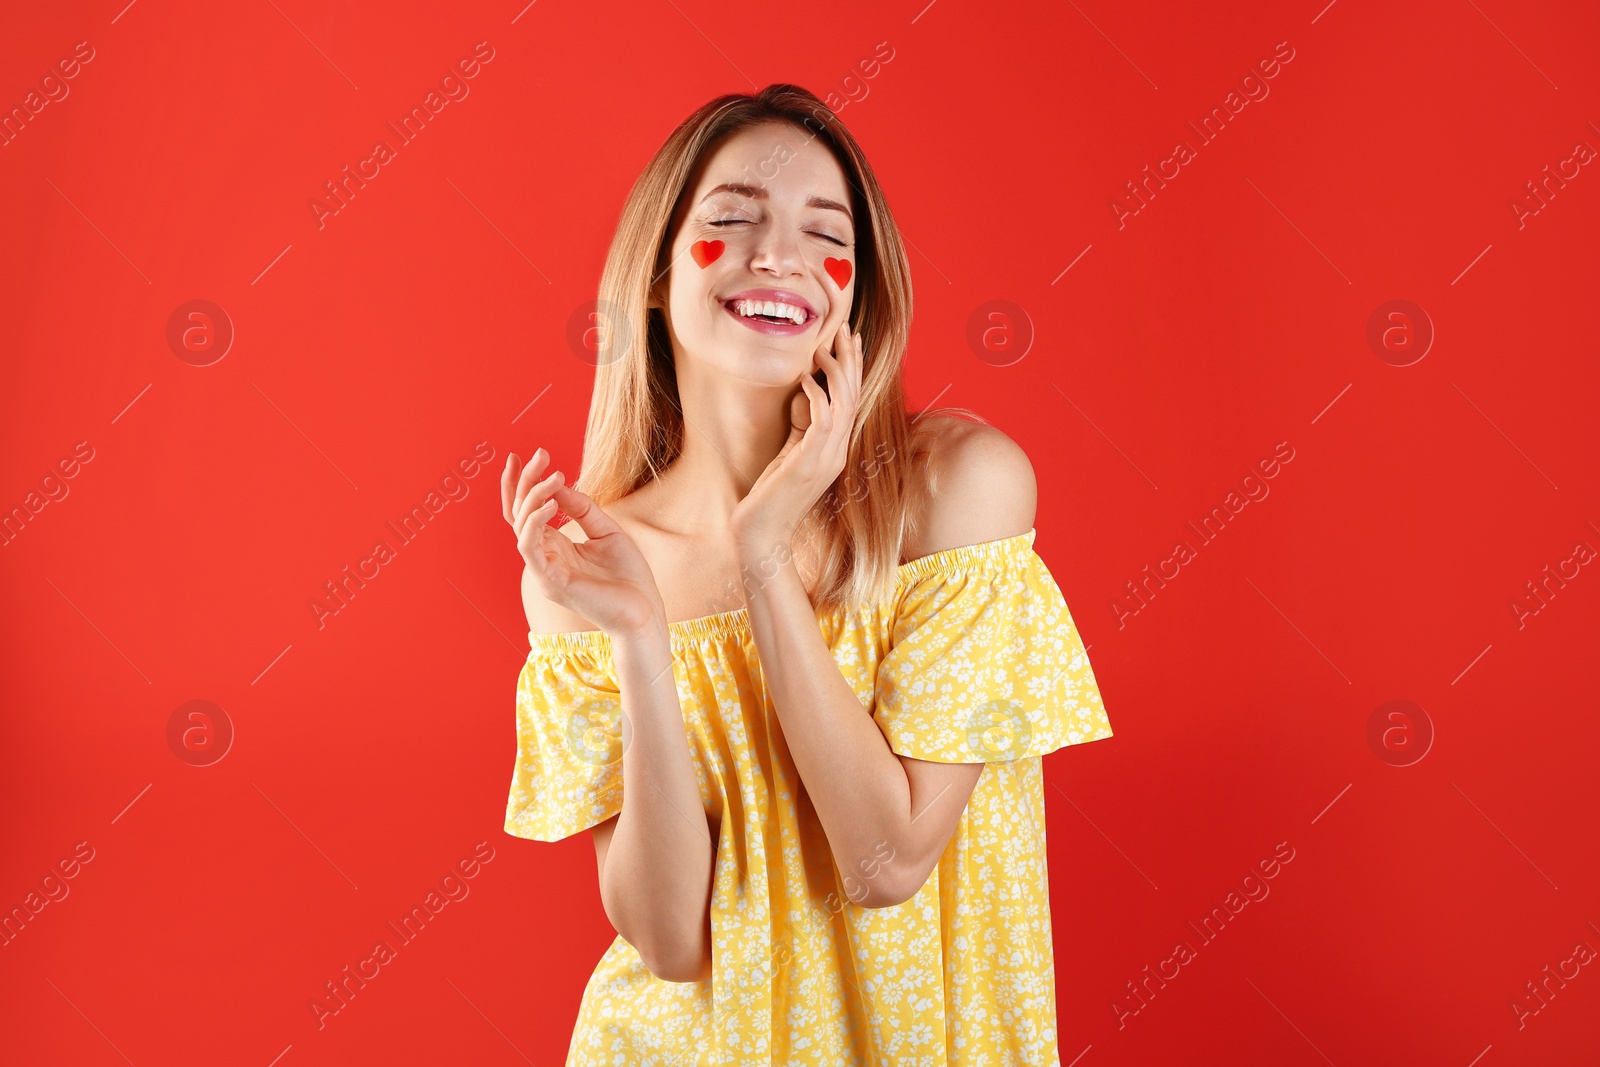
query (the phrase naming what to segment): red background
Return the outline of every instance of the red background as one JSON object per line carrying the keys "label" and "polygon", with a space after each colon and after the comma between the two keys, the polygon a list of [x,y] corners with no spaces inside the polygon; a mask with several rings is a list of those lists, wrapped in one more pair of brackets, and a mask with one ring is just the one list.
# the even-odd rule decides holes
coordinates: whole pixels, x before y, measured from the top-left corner
{"label": "red background", "polygon": [[[912,402],[972,406],[1025,447],[1041,483],[1037,541],[1087,640],[1116,737],[1045,759],[1062,1063],[1497,1064],[1592,1063],[1600,1044],[1600,974],[1587,965],[1520,1028],[1510,1002],[1583,943],[1600,948],[1594,693],[1600,576],[1585,566],[1521,624],[1512,602],[1581,543],[1597,547],[1595,252],[1600,180],[1591,163],[1521,225],[1511,203],[1582,143],[1600,145],[1592,4],[1279,5],[811,4],[787,12],[729,3],[171,3],[16,6],[0,33],[0,104],[9,112],[82,39],[95,56],[1,153],[4,352],[0,506],[9,513],[83,440],[94,456],[0,553],[5,619],[2,907],[17,907],[81,840],[95,856],[0,954],[0,1033],[8,1063],[561,1063],[586,978],[609,940],[587,833],[553,846],[509,838],[501,828],[514,751],[513,687],[527,649],[514,542],[499,512],[499,465],[542,444],[575,471],[593,373],[564,340],[572,312],[592,297],[625,191],[672,126],[711,96],[788,80],[840,97],[911,245],[918,303],[905,377]],[[495,50],[469,89],[322,227],[307,205],[482,40]],[[320,1029],[309,1003],[482,840],[495,852],[456,901]],[[322,628],[308,605],[483,440],[494,460]],[[224,359],[203,368],[178,359],[165,337],[174,309],[197,298],[220,305],[237,333]],[[173,709],[196,698],[221,706],[237,734],[220,763],[187,766],[166,740]],[[1366,342],[1368,319],[1395,298],[1420,305],[1437,337],[1420,362],[1394,367]],[[1420,705],[1436,735],[1424,759],[1396,767],[1367,738],[1374,710],[1396,698]],[[969,320],[990,299],[1018,304],[1036,336],[1014,364],[968,347]],[[1189,530],[1282,441],[1295,457],[1210,545]],[[1295,856],[1211,945],[1190,929],[1282,841]],[[1295,55],[1210,145],[1189,129],[1285,40]],[[1120,228],[1109,203],[1182,138],[1198,155]],[[1199,955],[1120,1027],[1112,1003],[1183,938]],[[1199,553],[1138,612],[1120,621],[1111,604],[1183,538]],[[886,40],[894,56],[864,79],[858,67]]]}

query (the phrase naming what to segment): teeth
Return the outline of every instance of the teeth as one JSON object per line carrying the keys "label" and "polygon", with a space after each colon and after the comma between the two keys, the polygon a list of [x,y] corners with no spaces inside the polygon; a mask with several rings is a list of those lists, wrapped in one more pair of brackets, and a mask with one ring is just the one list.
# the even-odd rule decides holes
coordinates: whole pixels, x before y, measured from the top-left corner
{"label": "teeth", "polygon": [[747,317],[762,315],[773,317],[788,318],[798,325],[803,325],[807,314],[804,309],[783,303],[770,301],[740,300],[735,303],[735,311],[742,316]]}

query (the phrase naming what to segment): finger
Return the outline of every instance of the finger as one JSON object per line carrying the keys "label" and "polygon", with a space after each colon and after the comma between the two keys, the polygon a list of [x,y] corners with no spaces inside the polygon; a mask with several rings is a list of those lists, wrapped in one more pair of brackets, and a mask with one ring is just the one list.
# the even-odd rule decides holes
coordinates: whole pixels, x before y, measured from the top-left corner
{"label": "finger", "polygon": [[820,349],[814,357],[819,369],[824,371],[828,381],[828,395],[836,399],[844,391],[848,390],[848,374],[843,359],[848,357],[849,342],[840,340],[840,336],[836,336],[834,346],[838,350]]}
{"label": "finger", "polygon": [[854,425],[854,400],[847,387],[842,387],[830,407],[824,427],[825,435],[821,446],[827,467],[843,469]]}
{"label": "finger", "polygon": [[513,520],[514,491],[517,477],[519,473],[519,459],[515,452],[510,452],[507,458],[507,463],[502,472],[501,485],[503,518],[509,523]]}
{"label": "finger", "polygon": [[[789,432],[777,458],[782,459],[803,439],[810,426],[813,403],[810,393],[802,385],[800,391],[789,398],[787,409]],[[762,484],[759,477],[756,484]],[[761,477],[765,477],[765,470]]]}
{"label": "finger", "polygon": [[519,546],[531,548],[539,544],[545,529],[549,529],[549,521],[559,510],[553,498],[519,519],[516,525]]}
{"label": "finger", "polygon": [[831,355],[833,350],[839,346],[841,338],[848,329],[847,319],[839,324],[831,338],[826,338],[821,340],[814,354],[816,356]]}
{"label": "finger", "polygon": [[865,347],[863,335],[859,332],[854,335],[855,343],[853,355],[855,378],[858,384],[864,379]]}
{"label": "finger", "polygon": [[845,335],[848,328],[848,321],[841,321],[833,336],[822,344],[817,351],[816,358],[819,365],[825,367],[824,359],[831,360],[835,358],[835,353],[841,350],[841,340]]}
{"label": "finger", "polygon": [[515,512],[519,526],[529,513],[545,504],[556,487],[563,482],[564,474],[558,470],[533,485],[522,499]]}
{"label": "finger", "polygon": [[552,470],[548,478],[543,478],[533,485],[517,507],[517,525],[520,526],[533,511],[545,506],[557,489],[565,483],[566,477],[560,470]]}
{"label": "finger", "polygon": [[852,397],[853,408],[858,406],[857,402],[861,393],[864,379],[864,365],[865,359],[864,342],[861,334],[857,332],[854,336],[855,342],[854,351],[851,361],[851,371],[850,378],[853,386]]}
{"label": "finger", "polygon": [[820,353],[818,361],[826,373],[829,385],[828,391],[830,411],[842,414],[847,410],[853,411],[859,389],[854,380],[859,377],[853,369],[850,352],[853,347],[852,335],[842,334],[835,339],[841,346],[837,355],[830,352]]}
{"label": "finger", "polygon": [[506,522],[514,523],[517,518],[517,510],[528,492],[528,485],[542,474],[542,465],[547,458],[547,453],[541,456],[543,450],[539,447],[525,464],[519,464],[510,471],[510,490],[501,490],[501,497],[506,503]]}
{"label": "finger", "polygon": [[577,522],[588,538],[592,539],[612,534],[622,534],[622,528],[586,494],[570,486],[563,485],[557,488],[553,497],[568,517]]}
{"label": "finger", "polygon": [[546,501],[546,506],[537,508],[523,518],[522,523],[517,529],[517,548],[525,559],[542,571],[549,565],[550,553],[555,541],[566,541],[566,537],[546,537],[550,530],[550,518],[555,518],[555,501]]}
{"label": "finger", "polygon": [[521,472],[514,495],[512,509],[514,514],[523,502],[532,485],[546,474],[551,458],[550,452],[541,446],[534,454]]}
{"label": "finger", "polygon": [[[571,542],[564,536],[549,537],[551,515],[543,514],[546,509],[540,508],[531,515],[518,532],[518,547],[525,560],[531,565],[540,579],[541,590],[548,598],[551,592],[546,581],[552,567],[559,557],[560,562],[570,564]],[[552,500],[550,510],[553,514],[555,510]]]}
{"label": "finger", "polygon": [[825,354],[837,363],[841,372],[841,381],[847,386],[852,375],[857,374],[858,366],[862,361],[861,335],[850,331],[849,323],[845,322],[836,336],[830,351]]}
{"label": "finger", "polygon": [[826,365],[829,376],[830,413],[825,428],[828,432],[826,439],[827,452],[830,457],[835,457],[847,450],[850,437],[854,430],[855,415],[860,388],[860,363],[857,344],[858,335],[849,332],[847,327],[839,334],[837,355],[831,354]]}
{"label": "finger", "polygon": [[827,372],[827,367],[822,361],[834,354],[834,348],[838,343],[838,331],[835,329],[833,338],[823,338],[816,348],[811,351],[811,370]]}
{"label": "finger", "polygon": [[830,430],[833,423],[829,397],[809,373],[802,376],[801,382],[810,400],[810,411],[811,425],[818,428],[820,433],[825,434]]}

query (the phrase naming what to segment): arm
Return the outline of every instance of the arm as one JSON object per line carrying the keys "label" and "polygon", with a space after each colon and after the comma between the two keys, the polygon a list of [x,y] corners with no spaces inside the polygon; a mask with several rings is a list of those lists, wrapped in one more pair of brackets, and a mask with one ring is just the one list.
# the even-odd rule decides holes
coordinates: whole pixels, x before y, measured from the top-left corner
{"label": "arm", "polygon": [[[958,825],[984,765],[927,762],[896,754],[842,676],[816,625],[815,614],[792,562],[786,562],[750,595],[749,615],[763,671],[788,746],[829,841],[836,864],[855,903],[867,907],[889,907],[909,900],[924,884]],[[980,424],[951,433],[948,446],[940,445],[940,493],[927,503],[923,547],[928,553],[1023,533],[1034,524],[1036,483],[1025,453],[1000,431]],[[773,552],[741,549],[741,561],[754,574],[772,571]]]}
{"label": "arm", "polygon": [[896,755],[843,677],[817,627],[813,610],[792,563],[786,563],[751,604],[752,625],[765,679],[788,747],[823,827],[846,893],[858,905],[875,909],[904,903],[921,888],[955,829],[984,766],[980,764],[941,764]]}
{"label": "arm", "polygon": [[[584,492],[566,485],[561,471],[545,474],[551,456],[541,447],[526,466],[511,452],[501,478],[502,514],[516,533],[518,549],[525,562],[521,591],[531,632],[603,631],[611,647],[620,708],[622,811],[594,834],[602,903],[611,922],[654,975],[665,980],[690,981],[705,978],[710,962],[709,903],[715,855],[678,699],[671,645],[661,598],[647,560],[627,533]],[[563,511],[570,520],[557,530],[548,524]]]}
{"label": "arm", "polygon": [[[622,705],[623,812],[592,828],[602,905],[615,930],[636,949],[653,975],[666,981],[697,981],[709,976],[711,958],[709,908],[715,852],[690,754],[672,666],[670,641],[664,620],[652,620],[650,625],[611,640]],[[525,611],[532,632],[555,632],[589,628],[587,620],[543,598],[531,572],[525,569],[522,584]]]}
{"label": "arm", "polygon": [[670,642],[664,619],[635,634],[613,639],[613,653],[621,691],[624,792],[624,809],[609,832],[604,856],[596,833],[597,858],[604,862],[600,885],[603,904],[617,931],[636,948],[653,974],[667,981],[688,982],[709,978],[711,959],[710,902],[716,853],[691,760],[672,664]]}

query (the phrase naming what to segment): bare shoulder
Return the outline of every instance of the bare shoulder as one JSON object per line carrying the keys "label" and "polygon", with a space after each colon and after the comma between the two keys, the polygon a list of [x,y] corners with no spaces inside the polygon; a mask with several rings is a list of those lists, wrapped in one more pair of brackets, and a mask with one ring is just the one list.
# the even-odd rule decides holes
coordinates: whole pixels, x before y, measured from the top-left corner
{"label": "bare shoulder", "polygon": [[937,417],[930,421],[931,448],[919,471],[922,476],[916,497],[920,524],[914,551],[907,560],[957,547],[1003,539],[1025,533],[1035,525],[1038,489],[1032,465],[1023,449],[1006,434],[992,426],[955,417]]}
{"label": "bare shoulder", "polygon": [[[544,596],[530,567],[525,566],[522,573],[521,589],[525,612],[531,633],[553,633],[595,630],[593,622],[549,600]],[[587,540],[587,536],[576,521],[570,520],[557,530],[576,544]]]}

